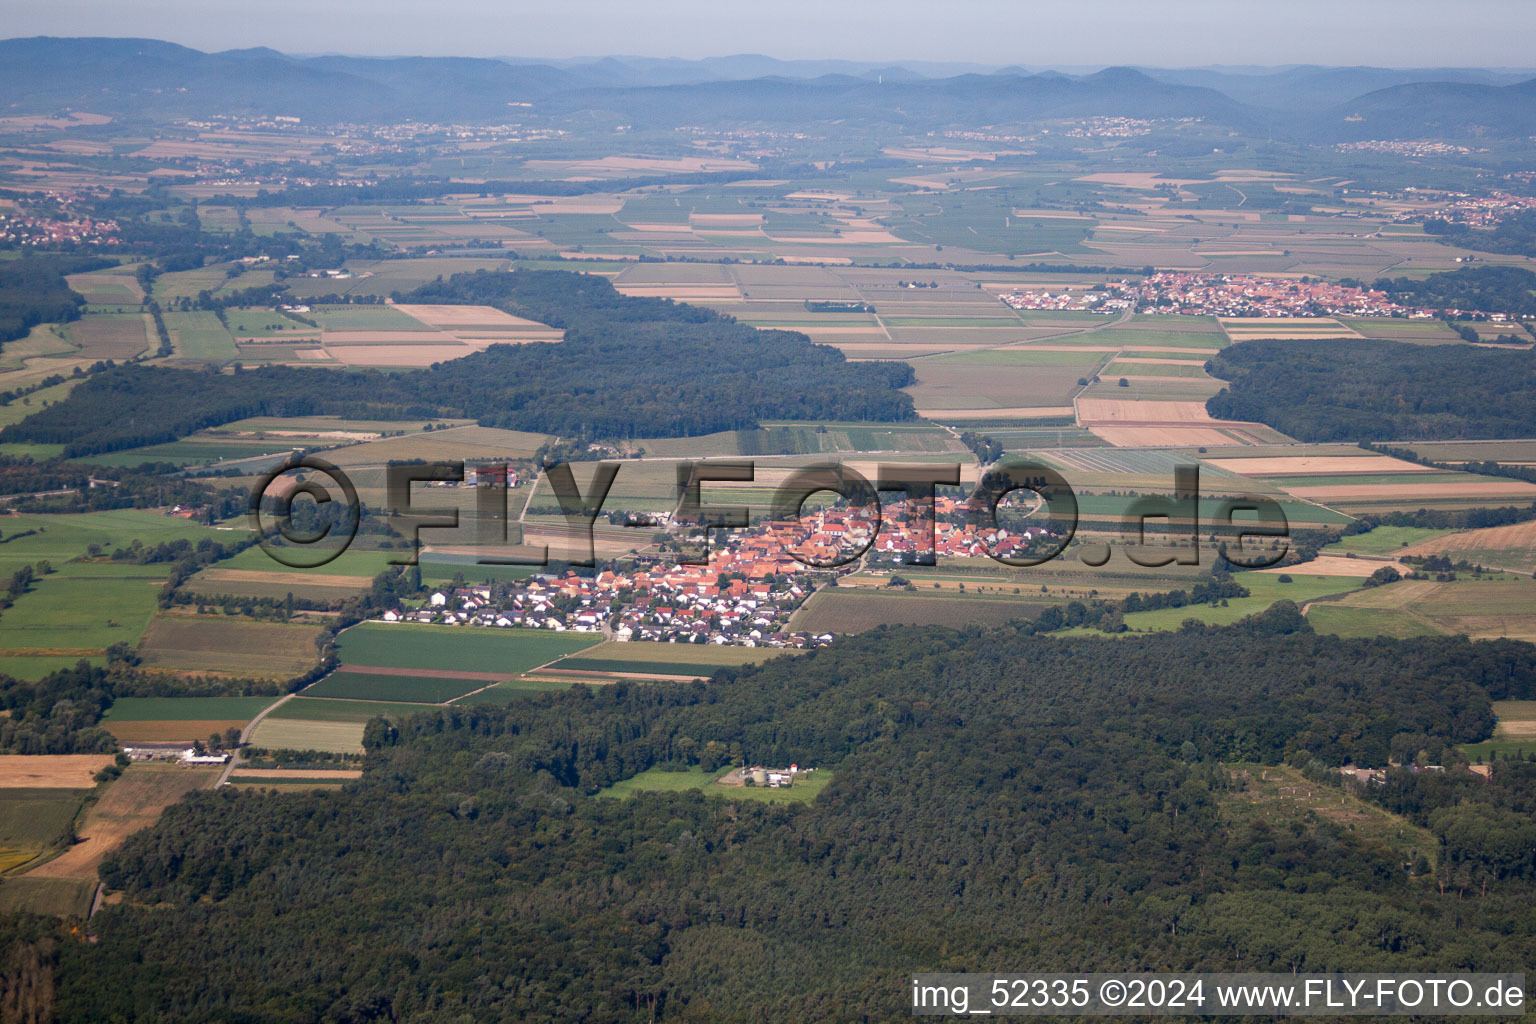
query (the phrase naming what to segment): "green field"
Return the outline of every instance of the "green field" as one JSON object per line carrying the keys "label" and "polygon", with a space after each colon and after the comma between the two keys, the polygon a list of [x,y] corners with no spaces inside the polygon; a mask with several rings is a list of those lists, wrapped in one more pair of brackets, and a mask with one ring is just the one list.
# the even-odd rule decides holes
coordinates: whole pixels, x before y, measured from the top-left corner
{"label": "green field", "polygon": [[293,320],[274,310],[268,309],[229,309],[225,313],[229,334],[239,338],[296,338],[305,337],[314,338],[319,336],[319,330]]}
{"label": "green field", "polygon": [[386,305],[344,305],[340,306],[315,306],[307,316],[321,324],[324,329],[330,331],[380,330],[429,332],[433,329],[409,316]]}
{"label": "green field", "polygon": [[1493,702],[1493,710],[1497,720],[1492,739],[1480,743],[1463,745],[1459,748],[1473,764],[1536,753],[1536,700],[1506,700]]}
{"label": "green field", "polygon": [[1043,608],[1039,601],[978,598],[947,591],[932,591],[919,587],[917,592],[841,587],[818,592],[791,618],[790,629],[813,633],[855,633],[885,625],[939,625],[959,628],[970,624],[997,625],[1018,619],[1034,619]]}
{"label": "green field", "polygon": [[103,721],[110,722],[250,720],[264,708],[272,704],[277,698],[273,696],[250,697],[181,697],[117,698],[106,712]]}
{"label": "green field", "polygon": [[293,442],[274,440],[203,438],[199,437],[90,456],[75,461],[88,464],[121,467],[135,467],[145,463],[170,463],[180,466],[195,466],[271,455],[274,463],[290,455],[296,446]]}
{"label": "green field", "polygon": [[65,842],[69,836],[72,824],[90,790],[34,788],[0,789],[0,873],[16,868],[53,846]]}
{"label": "green field", "polygon": [[509,676],[520,674],[568,654],[596,645],[602,638],[597,634],[546,631],[515,628],[480,628],[388,623],[364,623],[344,631],[338,638],[338,651],[342,666],[454,670],[503,673]]}
{"label": "green field", "polygon": [[405,558],[407,554],[400,551],[371,550],[354,545],[334,560],[322,566],[311,568],[294,569],[275,560],[259,547],[250,547],[230,558],[213,564],[216,569],[250,570],[283,573],[301,573],[307,576],[323,577],[328,576],[375,576],[389,568],[391,559]]}
{"label": "green field", "polygon": [[563,660],[553,667],[561,669],[635,673],[652,672],[669,675],[708,676],[717,668],[759,663],[781,655],[792,656],[800,652],[775,648],[722,645],[629,641],[604,643]]}
{"label": "green field", "polygon": [[363,753],[362,740],[366,719],[332,721],[267,717],[257,726],[250,737],[250,746],[272,750],[313,750],[337,753]]}
{"label": "green field", "polygon": [[96,887],[96,880],[43,877],[8,877],[0,881],[0,913],[22,912],[61,917],[84,917],[88,914]]}
{"label": "green field", "polygon": [[[1187,619],[1193,619],[1212,625],[1229,625],[1245,617],[1265,610],[1277,601],[1289,599],[1299,606],[1321,596],[1357,590],[1363,581],[1359,578],[1306,575],[1292,570],[1293,583],[1280,583],[1281,574],[1247,572],[1236,574],[1236,581],[1250,591],[1250,597],[1230,599],[1226,606],[1206,604],[1131,613],[1123,617],[1128,630],[1142,632],[1176,630]],[[1105,635],[1095,630],[1079,628],[1051,634],[1055,636],[1074,635]]]}
{"label": "green field", "polygon": [[1428,624],[1394,610],[1341,606],[1328,602],[1317,602],[1308,610],[1307,617],[1316,632],[1348,638],[1370,638],[1380,636],[1402,638],[1443,635],[1442,631]]}
{"label": "green field", "polygon": [[431,706],[417,703],[312,698],[300,696],[292,699],[273,709],[264,721],[277,720],[295,720],[321,722],[363,723],[375,716],[400,716],[435,710]]}
{"label": "green field", "polygon": [[789,788],[770,788],[726,786],[715,785],[715,780],[728,773],[730,769],[707,771],[697,765],[681,771],[658,766],[621,781],[601,791],[600,796],[631,797],[643,792],[677,792],[700,790],[706,795],[731,799],[746,799],[769,803],[808,803],[823,791],[832,780],[833,772],[826,770],[814,771]]}
{"label": "green field", "polygon": [[236,358],[238,354],[234,339],[213,313],[204,311],[172,312],[163,314],[166,327],[171,336],[176,355],[184,359],[221,362]]}
{"label": "green field", "polygon": [[543,693],[565,691],[576,685],[585,685],[579,680],[568,681],[547,679],[529,679],[519,678],[498,683],[490,687],[468,695],[454,703],[460,705],[489,704],[506,705],[525,698]]}
{"label": "green field", "polygon": [[1447,534],[1450,530],[1410,527],[1378,526],[1369,532],[1341,538],[1325,548],[1325,553],[1376,555],[1389,554],[1410,545]]}
{"label": "green field", "polygon": [[107,554],[138,539],[148,546],[179,538],[195,540],[210,536],[223,541],[229,537],[185,520],[144,511],[122,510],[82,514],[9,516],[5,519],[4,536],[16,538],[0,545],[0,573],[8,574],[46,559],[56,571],[38,578],[0,618],[0,671],[30,679],[57,668],[70,666],[81,657],[94,657],[115,641],[137,642],[158,609],[158,590],[165,577],[166,566],[113,562],[71,561],[86,555],[88,544],[99,544]]}
{"label": "green field", "polygon": [[146,667],[191,671],[220,672],[242,677],[285,680],[304,674],[318,663],[319,653],[316,643],[321,630],[318,626],[244,620],[223,616],[193,616],[162,613],[153,620],[138,649],[141,661]]}
{"label": "green field", "polygon": [[352,699],[374,701],[418,702],[425,704],[442,704],[475,690],[487,687],[493,681],[444,678],[428,676],[407,676],[353,671],[343,668],[328,675],[302,691],[307,697]]}

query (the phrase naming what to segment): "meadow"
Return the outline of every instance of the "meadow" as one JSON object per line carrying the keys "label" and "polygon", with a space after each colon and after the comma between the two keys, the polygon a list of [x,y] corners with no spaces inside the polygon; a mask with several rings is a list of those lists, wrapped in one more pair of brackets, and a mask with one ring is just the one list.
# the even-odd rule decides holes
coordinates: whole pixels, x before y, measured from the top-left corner
{"label": "meadow", "polygon": [[424,670],[445,669],[503,674],[508,677],[518,675],[562,657],[602,642],[599,634],[509,628],[426,625],[369,622],[344,630],[337,638],[338,657],[344,667],[360,671],[375,667]]}
{"label": "meadow", "polygon": [[1536,752],[1536,701],[1507,700],[1494,702],[1493,709],[1497,720],[1492,739],[1480,743],[1463,745],[1457,748],[1475,764],[1512,757],[1517,758]]}
{"label": "meadow", "polygon": [[468,679],[437,676],[427,672],[416,674],[395,674],[350,670],[342,667],[301,691],[306,697],[431,704],[443,704],[476,690],[485,688],[499,680],[492,679]]}
{"label": "meadow", "polygon": [[982,598],[922,588],[914,592],[841,587],[818,592],[795,614],[790,623],[790,630],[814,633],[856,633],[883,626],[932,624],[958,628],[973,624],[998,625],[1015,620],[1034,619],[1043,608],[1039,600]]}
{"label": "meadow", "polygon": [[0,789],[0,874],[4,874],[32,860],[49,848],[66,842],[71,834],[74,821],[91,789],[62,789],[26,788],[22,789]]}
{"label": "meadow", "polygon": [[709,796],[737,800],[744,799],[767,803],[807,803],[815,799],[833,780],[833,771],[819,770],[804,775],[788,788],[775,788],[719,785],[718,780],[732,769],[706,771],[697,765],[679,771],[670,766],[658,766],[621,781],[601,791],[599,795],[617,798],[631,798],[643,793],[672,793],[698,790]]}
{"label": "meadow", "polygon": [[153,620],[140,645],[139,654],[145,667],[187,671],[206,671],[260,679],[288,679],[303,673],[317,663],[319,655],[315,642],[321,632],[317,626],[251,621],[222,616],[161,615]]}

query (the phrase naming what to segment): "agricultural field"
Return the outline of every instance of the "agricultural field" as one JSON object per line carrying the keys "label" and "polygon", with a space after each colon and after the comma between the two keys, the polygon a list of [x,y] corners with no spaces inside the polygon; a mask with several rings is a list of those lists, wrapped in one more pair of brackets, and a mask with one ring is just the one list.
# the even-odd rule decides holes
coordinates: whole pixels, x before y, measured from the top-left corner
{"label": "agricultural field", "polygon": [[500,705],[511,704],[528,697],[544,693],[569,690],[574,685],[601,685],[611,682],[611,678],[572,679],[541,676],[525,676],[496,683],[486,688],[474,691],[452,702],[457,705],[493,704]]}
{"label": "agricultural field", "polygon": [[122,743],[156,743],[204,740],[216,733],[221,734],[232,728],[241,729],[263,709],[274,703],[277,698],[270,696],[249,697],[199,697],[117,698],[104,716],[102,725]]}
{"label": "agricultural field", "polygon": [[1037,351],[1028,347],[984,350],[912,360],[919,381],[908,389],[921,415],[938,420],[985,417],[1027,417],[1035,412],[1051,416],[1071,415],[1072,400],[1084,386],[1078,382],[1094,377],[1113,354],[1085,348],[1071,351]]}
{"label": "agricultural field", "polygon": [[1317,631],[1349,636],[1400,635],[1411,629],[1411,635],[1464,635],[1476,639],[1505,638],[1536,642],[1536,580],[1504,576],[1476,578],[1460,573],[1455,581],[1405,580],[1349,595],[1338,600],[1315,604],[1307,613]]}
{"label": "agricultural field", "polygon": [[314,643],[321,633],[319,627],[239,620],[228,617],[169,615],[156,616],[140,644],[139,655],[145,667],[188,672],[212,672],[257,679],[287,679],[302,674],[318,662],[318,651]]}
{"label": "agricultural field", "polygon": [[222,363],[237,358],[238,354],[235,339],[213,313],[204,311],[170,312],[163,315],[176,358],[185,360]]}
{"label": "agricultural field", "polygon": [[708,677],[717,668],[759,663],[782,655],[791,656],[799,652],[768,648],[757,648],[722,645],[665,643],[629,641],[604,643],[565,658],[547,668],[566,672],[630,676],[650,674],[683,677]]}
{"label": "agricultural field", "polygon": [[435,709],[429,704],[295,697],[275,707],[254,729],[249,741],[251,746],[271,750],[312,750],[351,754],[362,753],[362,737],[366,722],[376,716],[397,717]]}
{"label": "agricultural field", "polygon": [[28,755],[4,754],[0,756],[0,790],[33,789],[88,789],[95,785],[93,775],[114,761],[111,754],[84,754]]}
{"label": "agricultural field", "polygon": [[61,328],[68,339],[78,348],[80,357],[91,361],[108,359],[119,361],[133,358],[154,345],[150,338],[153,328],[147,314],[133,312],[121,314],[88,315]]}
{"label": "agricultural field", "polygon": [[1451,533],[1437,530],[1431,535],[1413,539],[1399,554],[1421,556],[1442,555],[1454,562],[1465,562],[1524,573],[1536,572],[1536,521],[1517,524]]}
{"label": "agricultural field", "polygon": [[[1363,581],[1360,577],[1308,574],[1304,565],[1290,567],[1284,573],[1248,572],[1236,574],[1237,581],[1251,592],[1249,597],[1231,599],[1215,605],[1205,604],[1130,613],[1123,617],[1128,630],[1134,632],[1158,632],[1178,629],[1185,620],[1192,619],[1211,625],[1230,625],[1248,616],[1262,612],[1278,601],[1289,600],[1302,607],[1320,597],[1357,590]],[[1056,635],[1105,635],[1094,630],[1073,629]]]}
{"label": "agricultural field", "polygon": [[1012,621],[1034,619],[1042,609],[1040,602],[1025,598],[1012,600],[972,597],[944,590],[929,590],[925,585],[916,592],[841,587],[818,592],[795,614],[790,623],[790,630],[814,633],[856,633],[888,625],[938,625],[960,628],[971,624],[998,625]]}
{"label": "agricultural field", "polygon": [[414,670],[426,676],[450,666],[456,671],[487,673],[495,677],[485,682],[519,675],[602,642],[599,634],[506,628],[485,628],[371,622],[357,625],[339,634],[336,645],[342,667],[359,672],[383,667]]}
{"label": "agricultural field", "polygon": [[1476,763],[1536,753],[1536,701],[1522,700],[1495,701],[1493,707],[1496,723],[1492,738],[1481,743],[1464,745],[1459,748],[1463,754]]}
{"label": "agricultural field", "polygon": [[69,880],[86,883],[94,887],[99,866],[131,834],[154,823],[165,809],[191,792],[211,785],[221,774],[218,769],[138,762],[127,768],[119,778],[105,785],[95,802],[88,807],[77,828],[79,841],[56,857],[28,870],[24,877]]}
{"label": "agricultural field", "polygon": [[91,790],[83,788],[0,788],[0,876],[20,867],[52,848],[62,845],[70,840],[74,821]]}
{"label": "agricultural field", "polygon": [[1409,527],[1378,526],[1366,533],[1343,537],[1326,547],[1325,553],[1369,555],[1398,555],[1410,553],[1420,544],[1446,535],[1449,531],[1429,528]]}
{"label": "agricultural field", "polygon": [[342,667],[301,691],[306,697],[432,704],[442,704],[506,680],[500,673],[473,673],[448,670],[358,670]]}
{"label": "agricultural field", "polygon": [[145,295],[136,276],[136,265],[121,265],[85,273],[68,275],[66,279],[71,289],[82,295],[89,306],[108,306],[139,307]]}
{"label": "agricultural field", "polygon": [[[114,642],[136,643],[158,610],[158,588],[165,578],[165,566],[109,559],[111,553],[138,540],[146,546],[181,538],[195,541],[207,536],[223,541],[227,536],[183,519],[135,509],[80,514],[43,515],[25,514],[7,517],[0,552],[0,573],[10,574],[23,566],[48,561],[53,571],[39,576],[0,619],[0,670],[24,678],[36,678],[56,668],[72,665],[81,658],[97,658]],[[88,558],[88,547],[99,544],[104,556],[98,560]]]}

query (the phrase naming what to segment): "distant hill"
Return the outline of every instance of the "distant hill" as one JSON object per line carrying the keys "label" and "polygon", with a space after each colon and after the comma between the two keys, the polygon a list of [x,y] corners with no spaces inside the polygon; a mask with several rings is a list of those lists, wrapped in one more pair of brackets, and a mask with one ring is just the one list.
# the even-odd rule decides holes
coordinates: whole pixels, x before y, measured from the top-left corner
{"label": "distant hill", "polygon": [[1403,85],[1430,82],[1491,85],[1509,85],[1531,76],[1483,69],[1393,69],[1370,67],[1325,67],[1307,65],[1277,69],[1141,69],[1153,78],[1170,83],[1201,86],[1219,91],[1239,102],[1257,107],[1285,111],[1324,111],[1370,93]]}
{"label": "distant hill", "polygon": [[407,119],[481,121],[505,119],[510,104],[532,104],[537,115],[582,116],[655,128],[689,124],[858,122],[913,129],[1099,116],[1202,119],[1211,124],[1317,141],[1483,134],[1502,138],[1536,135],[1536,82],[1510,83],[1510,73],[1454,69],[1427,72],[1364,68],[1202,69],[1173,71],[1114,68],[1083,75],[917,62],[783,61],[751,53],[696,61],[626,57],[570,59],[546,63],[515,59],[319,56],[299,59],[264,47],[209,53],[157,40],[35,37],[0,41],[0,109],[10,114],[51,113],[64,108],[156,119],[218,115],[292,115],[314,123]]}
{"label": "distant hill", "polygon": [[1510,85],[1495,86],[1466,83],[1418,82],[1375,91],[1337,106],[1318,119],[1317,131],[1339,139],[1472,138],[1477,137],[1518,138],[1536,135],[1536,78]]}

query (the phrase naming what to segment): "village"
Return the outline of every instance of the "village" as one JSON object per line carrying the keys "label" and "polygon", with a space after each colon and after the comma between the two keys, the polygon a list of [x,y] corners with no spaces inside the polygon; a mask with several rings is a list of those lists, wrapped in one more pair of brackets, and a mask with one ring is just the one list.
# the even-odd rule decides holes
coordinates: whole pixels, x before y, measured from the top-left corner
{"label": "village", "polygon": [[1140,282],[1123,281],[1081,289],[1015,291],[1001,296],[1003,302],[1015,310],[1086,310],[1110,313],[1127,311],[1188,316],[1261,317],[1326,317],[1339,315],[1419,319],[1432,319],[1441,311],[1398,304],[1382,292],[1307,278],[1295,279],[1244,275],[1164,272],[1149,275]]}
{"label": "village", "polygon": [[383,621],[508,628],[513,627],[601,633],[609,639],[803,649],[832,642],[834,635],[790,631],[791,615],[821,586],[835,585],[837,578],[874,562],[886,565],[932,564],[939,559],[1017,555],[1048,533],[1044,526],[1011,531],[1003,527],[979,530],[968,523],[969,508],[964,502],[944,496],[935,498],[931,521],[906,503],[889,506],[875,535],[863,510],[840,505],[823,508],[797,521],[764,520],[753,527],[720,535],[705,566],[651,559],[627,569],[607,568],[590,575],[544,573],[519,581],[460,585],[432,592],[419,607],[384,612]]}

